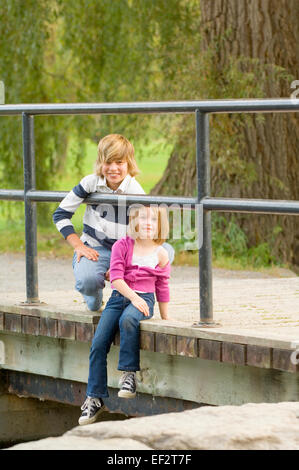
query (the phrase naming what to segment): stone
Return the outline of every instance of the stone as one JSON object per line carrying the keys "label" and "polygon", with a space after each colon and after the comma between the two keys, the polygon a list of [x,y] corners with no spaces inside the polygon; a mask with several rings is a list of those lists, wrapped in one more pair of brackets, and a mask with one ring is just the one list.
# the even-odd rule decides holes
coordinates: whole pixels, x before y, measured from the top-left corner
{"label": "stone", "polygon": [[280,403],[249,403],[239,406],[221,406],[217,407],[207,406],[178,413],[173,413],[130,419],[122,421],[104,421],[85,426],[77,426],[60,437],[43,439],[38,441],[16,445],[7,450],[64,449],[73,448],[88,449],[92,448],[103,449],[112,449],[197,450],[299,450],[299,402],[282,402]]}

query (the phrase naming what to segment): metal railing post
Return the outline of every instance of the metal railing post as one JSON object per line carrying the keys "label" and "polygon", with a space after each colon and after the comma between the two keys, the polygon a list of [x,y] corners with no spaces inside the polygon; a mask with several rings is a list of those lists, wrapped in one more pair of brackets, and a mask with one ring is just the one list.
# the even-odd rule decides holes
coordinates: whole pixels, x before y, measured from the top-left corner
{"label": "metal railing post", "polygon": [[[211,326],[215,325],[213,318],[212,278],[212,248],[211,225],[211,212],[204,209],[202,221],[203,225],[203,240],[201,248],[199,250],[199,281],[200,303],[200,321],[193,326]],[[196,153],[197,175],[198,203],[202,203],[202,200],[210,195],[210,165],[209,142],[209,115],[198,110],[195,111],[196,122]]]}
{"label": "metal railing post", "polygon": [[22,112],[23,150],[24,180],[24,194],[25,216],[26,271],[26,291],[27,297],[26,304],[34,304],[39,303],[38,292],[38,274],[37,251],[37,216],[36,203],[27,198],[27,192],[35,189],[35,161],[34,138],[34,117]]}

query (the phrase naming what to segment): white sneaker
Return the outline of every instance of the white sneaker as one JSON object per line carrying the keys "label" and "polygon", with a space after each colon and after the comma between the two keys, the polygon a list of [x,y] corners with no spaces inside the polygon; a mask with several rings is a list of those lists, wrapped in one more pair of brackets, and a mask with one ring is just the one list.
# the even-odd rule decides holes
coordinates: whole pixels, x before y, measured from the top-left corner
{"label": "white sneaker", "polygon": [[127,398],[135,398],[136,396],[136,373],[134,372],[128,372],[124,371],[122,376],[119,381],[119,387],[121,387],[118,393],[118,397]]}
{"label": "white sneaker", "polygon": [[90,397],[88,396],[81,407],[82,412],[81,416],[78,421],[79,425],[82,425],[94,423],[102,412],[106,410],[106,408],[102,399],[100,398],[96,398]]}

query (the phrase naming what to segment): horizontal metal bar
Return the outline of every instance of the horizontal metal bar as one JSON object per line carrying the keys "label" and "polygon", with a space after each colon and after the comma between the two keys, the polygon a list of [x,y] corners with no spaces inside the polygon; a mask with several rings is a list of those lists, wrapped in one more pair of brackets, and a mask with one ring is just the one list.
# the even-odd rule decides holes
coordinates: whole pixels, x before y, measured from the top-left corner
{"label": "horizontal metal bar", "polygon": [[18,201],[16,200],[24,201],[24,190],[9,190],[1,189],[0,192],[0,200],[11,200]]}
{"label": "horizontal metal bar", "polygon": [[99,114],[133,114],[140,113],[144,114],[149,113],[193,113],[197,110],[206,113],[272,112],[294,112],[299,110],[299,99],[282,98],[280,99],[247,99],[225,100],[176,101],[162,102],[133,102],[111,103],[76,103],[36,104],[15,104],[0,105],[0,115],[18,115],[25,113],[32,115],[36,115]]}
{"label": "horizontal metal bar", "polygon": [[[160,196],[140,195],[122,195],[98,193],[94,193],[83,200],[83,203],[91,204],[98,203],[139,204],[163,204],[169,205],[176,204],[181,206],[184,205],[189,205],[194,208],[197,203],[197,198],[177,197]],[[69,193],[66,191],[43,191],[35,190],[33,191],[28,191],[26,196],[28,200],[36,202],[60,202]],[[0,200],[24,200],[24,190],[0,190]]]}
{"label": "horizontal metal bar", "polygon": [[[299,201],[250,199],[216,198],[206,197],[201,200],[204,209],[210,211],[230,212],[283,214],[290,215],[299,215]],[[97,193],[93,193],[83,201],[83,203],[92,204],[96,203],[141,204],[165,204],[169,206],[174,205],[195,207],[198,203],[196,198],[161,196],[139,195],[122,195]],[[69,193],[66,191],[43,191],[33,190],[27,192],[27,199],[36,202],[59,202]],[[0,200],[24,200],[24,190],[0,190]]]}
{"label": "horizontal metal bar", "polygon": [[[191,205],[194,207],[197,202],[197,198],[159,196],[141,195],[123,195],[99,193],[93,193],[82,202],[89,204],[99,203],[138,204],[163,204],[170,205],[174,204],[183,205]],[[61,201],[69,192],[34,191],[29,191],[27,194],[27,198],[33,201]]]}
{"label": "horizontal metal bar", "polygon": [[270,214],[280,214],[299,215],[299,201],[279,200],[255,199],[250,199],[210,198],[206,198],[201,201],[205,210],[228,212],[258,213]]}

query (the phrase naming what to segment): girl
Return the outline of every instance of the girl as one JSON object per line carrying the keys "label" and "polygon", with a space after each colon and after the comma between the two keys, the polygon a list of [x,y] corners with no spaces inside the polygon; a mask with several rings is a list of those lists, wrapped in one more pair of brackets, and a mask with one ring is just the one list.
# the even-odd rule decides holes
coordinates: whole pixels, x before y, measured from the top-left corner
{"label": "girl", "polygon": [[[110,134],[100,140],[98,146],[98,154],[95,166],[95,173],[84,177],[78,185],[73,188],[63,200],[52,216],[57,228],[74,250],[73,269],[76,283],[75,288],[83,295],[88,311],[98,311],[101,307],[106,275],[109,269],[112,246],[118,238],[125,236],[128,221],[126,214],[119,212],[117,206],[98,204],[87,204],[83,220],[83,233],[80,239],[75,232],[71,219],[75,212],[89,194],[95,192],[123,194],[146,194],[135,178],[139,172],[135,158],[133,145],[124,137],[118,134]],[[168,243],[165,249],[169,250],[170,262],[174,256],[174,250]]]}
{"label": "girl", "polygon": [[117,396],[125,398],[132,398],[136,396],[136,371],[140,370],[139,331],[139,321],[151,318],[154,312],[154,292],[158,301],[161,318],[167,320],[168,316],[169,288],[168,283],[170,272],[170,265],[167,250],[161,246],[167,237],[169,229],[166,208],[146,207],[140,205],[130,213],[129,226],[129,235],[113,244],[110,269],[110,278],[113,292],[102,314],[92,342],[89,360],[89,375],[85,403],[81,406],[82,414],[78,421],[80,425],[93,423],[105,408],[103,398],[108,397],[107,380],[107,355],[118,328],[120,332],[120,348],[118,370],[124,371],[120,381],[120,390]]}

